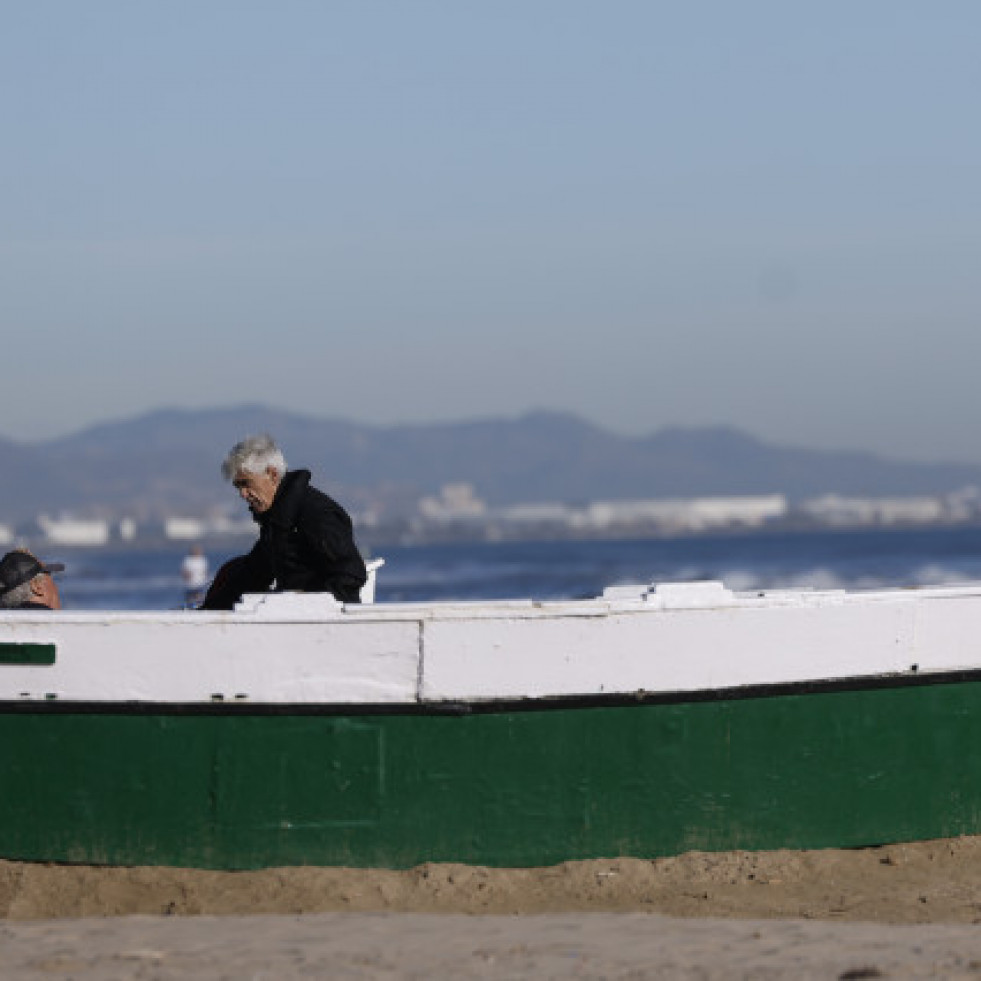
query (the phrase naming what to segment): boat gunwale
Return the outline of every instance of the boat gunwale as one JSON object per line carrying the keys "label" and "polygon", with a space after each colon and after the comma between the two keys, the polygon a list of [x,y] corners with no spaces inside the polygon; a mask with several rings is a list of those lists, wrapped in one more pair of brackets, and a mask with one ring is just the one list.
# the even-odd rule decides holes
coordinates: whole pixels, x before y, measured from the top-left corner
{"label": "boat gunwale", "polygon": [[922,672],[916,670],[730,687],[665,691],[606,692],[540,696],[457,699],[427,699],[423,697],[403,702],[278,702],[226,698],[191,702],[163,702],[136,700],[0,699],[0,714],[73,714],[226,715],[462,715],[672,705],[832,694],[843,692],[885,690],[981,682],[980,667]]}
{"label": "boat gunwale", "polygon": [[[901,604],[931,600],[961,599],[981,595],[981,581],[957,584],[895,587],[864,591],[794,589],[726,591],[722,601],[691,602],[680,605],[662,602],[657,595],[657,586],[680,584],[637,585],[637,596],[595,597],[580,599],[547,599],[447,600],[375,603],[343,605],[331,599],[316,608],[316,594],[267,594],[265,603],[250,608],[227,611],[184,610],[0,610],[0,625],[41,624],[155,623],[163,625],[192,625],[353,623],[506,618],[593,617],[624,614],[671,613],[681,611],[756,610],[789,606],[814,606],[894,603]],[[290,609],[290,600],[301,599],[301,606]],[[689,587],[703,583],[684,583]]]}

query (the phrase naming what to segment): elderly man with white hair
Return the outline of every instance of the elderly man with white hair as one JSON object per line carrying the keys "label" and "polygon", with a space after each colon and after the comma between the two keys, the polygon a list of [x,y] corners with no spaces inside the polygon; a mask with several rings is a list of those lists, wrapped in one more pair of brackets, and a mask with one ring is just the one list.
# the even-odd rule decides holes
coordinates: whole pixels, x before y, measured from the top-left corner
{"label": "elderly man with white hair", "polygon": [[367,578],[365,565],[355,543],[351,519],[342,506],[310,484],[310,470],[288,470],[283,453],[269,435],[250,436],[234,446],[222,464],[222,475],[233,484],[259,524],[259,539],[249,553],[231,560],[220,569],[202,604],[202,609],[231,609],[243,593],[273,591],[329,592],[342,602],[357,603]]}

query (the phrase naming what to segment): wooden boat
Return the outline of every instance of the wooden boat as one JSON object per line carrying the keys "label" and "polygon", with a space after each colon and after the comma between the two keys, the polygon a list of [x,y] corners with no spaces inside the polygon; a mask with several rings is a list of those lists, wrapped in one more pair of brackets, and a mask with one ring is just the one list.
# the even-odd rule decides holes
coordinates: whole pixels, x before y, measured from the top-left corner
{"label": "wooden boat", "polygon": [[5,612],[0,624],[0,857],[27,860],[236,868],[308,864],[399,868],[430,860],[527,867],[598,856],[659,856],[701,850],[859,846],[981,832],[981,640],[981,584],[874,592],[786,591],[745,594],[709,582],[614,587],[588,600],[341,605],[325,594],[248,595],[232,613]]}

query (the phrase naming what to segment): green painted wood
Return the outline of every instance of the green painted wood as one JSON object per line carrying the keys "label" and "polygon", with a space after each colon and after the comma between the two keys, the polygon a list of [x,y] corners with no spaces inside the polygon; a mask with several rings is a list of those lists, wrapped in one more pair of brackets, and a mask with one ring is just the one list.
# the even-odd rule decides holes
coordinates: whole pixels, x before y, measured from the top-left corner
{"label": "green painted wood", "polygon": [[0,642],[0,665],[6,664],[17,665],[51,665],[55,664],[56,650],[55,644],[50,643],[18,642]]}
{"label": "green painted wood", "polygon": [[301,864],[406,867],[424,861],[456,861],[505,866],[547,865],[570,859],[620,855],[652,857],[692,850],[847,847],[981,832],[981,755],[971,752],[981,741],[981,681],[938,685],[681,704],[558,709],[466,715],[287,716],[11,712],[0,716],[0,856],[16,859],[237,868]]}

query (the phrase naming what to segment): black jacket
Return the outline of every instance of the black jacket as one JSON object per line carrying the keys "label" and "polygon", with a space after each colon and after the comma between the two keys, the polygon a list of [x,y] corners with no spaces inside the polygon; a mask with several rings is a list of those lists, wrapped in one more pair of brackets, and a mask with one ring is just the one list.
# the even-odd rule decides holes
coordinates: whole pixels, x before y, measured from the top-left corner
{"label": "black jacket", "polygon": [[356,546],[350,516],[337,502],[310,485],[310,472],[305,469],[285,472],[269,510],[256,516],[260,529],[258,541],[248,554],[231,560],[221,567],[202,605],[202,609],[231,609],[243,593],[274,591],[329,592],[343,602],[358,602],[360,590],[367,578],[365,566]]}

